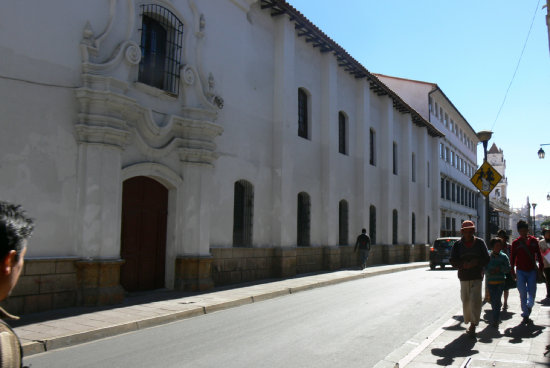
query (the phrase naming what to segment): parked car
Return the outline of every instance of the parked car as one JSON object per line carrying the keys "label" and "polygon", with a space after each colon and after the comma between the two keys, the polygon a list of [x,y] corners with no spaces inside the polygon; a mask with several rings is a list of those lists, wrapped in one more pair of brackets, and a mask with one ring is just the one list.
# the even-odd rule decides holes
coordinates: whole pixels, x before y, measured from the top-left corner
{"label": "parked car", "polygon": [[446,265],[450,265],[449,259],[450,257],[452,247],[456,241],[460,239],[460,237],[443,237],[435,240],[433,245],[430,249],[430,269],[435,269],[439,265],[443,269]]}

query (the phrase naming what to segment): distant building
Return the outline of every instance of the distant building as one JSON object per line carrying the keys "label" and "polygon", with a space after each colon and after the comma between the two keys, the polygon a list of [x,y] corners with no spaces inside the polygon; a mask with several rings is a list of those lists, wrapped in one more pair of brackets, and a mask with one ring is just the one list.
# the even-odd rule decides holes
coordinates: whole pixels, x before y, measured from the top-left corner
{"label": "distant building", "polygon": [[490,218],[489,222],[490,234],[495,237],[499,229],[503,229],[508,231],[511,227],[510,220],[511,210],[510,212],[509,200],[507,196],[508,179],[506,176],[506,161],[504,158],[503,151],[497,147],[494,142],[487,154],[488,161],[502,177],[501,181],[497,184],[489,196],[490,204]]}
{"label": "distant building", "polygon": [[460,234],[460,226],[463,220],[473,220],[480,230],[481,219],[478,215],[478,204],[479,192],[470,180],[476,171],[477,167],[477,149],[478,139],[476,133],[460,112],[437,84],[377,74],[379,79],[398,94],[427,120],[444,133],[445,137],[439,138],[439,157],[437,169],[440,177],[440,236],[455,236]]}

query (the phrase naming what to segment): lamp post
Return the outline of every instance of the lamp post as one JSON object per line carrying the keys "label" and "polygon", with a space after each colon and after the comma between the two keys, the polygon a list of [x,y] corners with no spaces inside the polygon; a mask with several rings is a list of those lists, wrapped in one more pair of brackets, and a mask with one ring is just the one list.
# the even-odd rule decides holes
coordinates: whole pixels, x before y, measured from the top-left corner
{"label": "lamp post", "polygon": [[533,213],[533,236],[535,236],[536,224],[536,222],[535,209],[537,205],[536,203],[532,203]]}
{"label": "lamp post", "polygon": [[[492,136],[492,131],[486,130],[477,132],[477,138],[483,143],[484,155],[484,162],[488,161],[487,160],[487,148],[488,142]],[[485,239],[487,246],[490,242],[489,223],[489,195],[487,195],[485,199]]]}
{"label": "lamp post", "polygon": [[550,145],[550,144],[540,144],[541,147],[540,148],[537,153],[538,153],[539,160],[540,159],[544,159],[545,157],[545,152],[542,147],[542,146],[549,145]]}

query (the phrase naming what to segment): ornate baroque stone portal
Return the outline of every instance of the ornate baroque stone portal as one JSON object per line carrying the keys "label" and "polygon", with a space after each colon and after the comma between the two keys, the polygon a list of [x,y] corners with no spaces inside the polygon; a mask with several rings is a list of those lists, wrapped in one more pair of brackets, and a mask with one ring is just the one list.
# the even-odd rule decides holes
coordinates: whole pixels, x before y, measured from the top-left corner
{"label": "ornate baroque stone portal", "polygon": [[[187,44],[182,45],[184,58],[178,77],[180,85],[178,96],[138,82],[138,70],[142,51],[136,41],[140,39],[141,19],[139,5],[132,0],[111,0],[108,23],[104,31],[97,35],[89,22],[85,26],[80,46],[82,61],[82,86],[75,91],[78,104],[78,119],[75,123],[75,135],[79,145],[78,170],[79,189],[78,193],[79,237],[78,251],[83,260],[78,268],[79,289],[85,294],[84,304],[96,304],[118,299],[115,294],[124,295],[119,280],[121,261],[120,256],[121,171],[124,164],[124,151],[130,146],[141,155],[141,162],[160,162],[175,154],[181,164],[175,171],[184,174],[187,166],[192,165],[194,172],[201,166],[200,176],[208,176],[217,157],[215,138],[223,132],[223,128],[215,122],[219,109],[223,108],[223,100],[215,91],[214,76],[200,75],[201,65],[192,65],[199,62],[201,41],[205,36],[206,20],[191,0],[185,19],[170,2],[163,0],[153,1],[159,6],[170,11],[188,28],[197,30],[184,39]],[[184,269],[179,276],[176,269],[176,285],[188,285],[205,276],[202,271],[195,274]],[[106,283],[99,279],[102,262],[108,265],[113,279]],[[98,285],[98,293],[89,292],[90,285]],[[208,224],[208,218],[201,218],[199,224]],[[209,196],[196,193],[201,201]],[[117,45],[109,52],[107,45]],[[206,259],[197,254],[202,264]],[[200,211],[202,217],[210,215]]]}

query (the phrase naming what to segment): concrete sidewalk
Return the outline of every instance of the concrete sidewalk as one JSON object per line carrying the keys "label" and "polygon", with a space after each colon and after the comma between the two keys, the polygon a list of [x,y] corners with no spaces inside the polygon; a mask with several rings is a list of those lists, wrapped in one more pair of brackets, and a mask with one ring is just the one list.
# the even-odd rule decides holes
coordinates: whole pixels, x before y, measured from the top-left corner
{"label": "concrete sidewalk", "polygon": [[[498,329],[488,326],[492,319],[490,303],[485,303],[482,308],[482,320],[477,329],[477,334],[475,338],[469,336],[465,333],[467,326],[462,323],[462,309],[457,310],[450,319],[436,322],[410,340],[401,348],[393,352],[384,360],[378,363],[374,368],[432,368],[439,367],[484,368],[492,367],[509,368],[519,368],[550,367],[550,304],[541,302],[546,293],[544,285],[537,285],[538,296],[531,315],[534,325],[522,325],[520,301],[517,289],[510,290],[508,302],[509,306],[508,310],[501,312],[501,323]],[[457,295],[458,301],[461,296]]]}
{"label": "concrete sidewalk", "polygon": [[376,266],[370,267],[364,270],[346,270],[310,275],[246,286],[238,286],[233,288],[215,289],[210,292],[197,294],[170,292],[128,298],[123,305],[97,308],[72,308],[26,316],[12,324],[22,343],[25,356],[61,348],[158,325],[238,306],[310,289],[373,276],[417,268],[428,267],[428,262],[417,262],[416,263]]}

